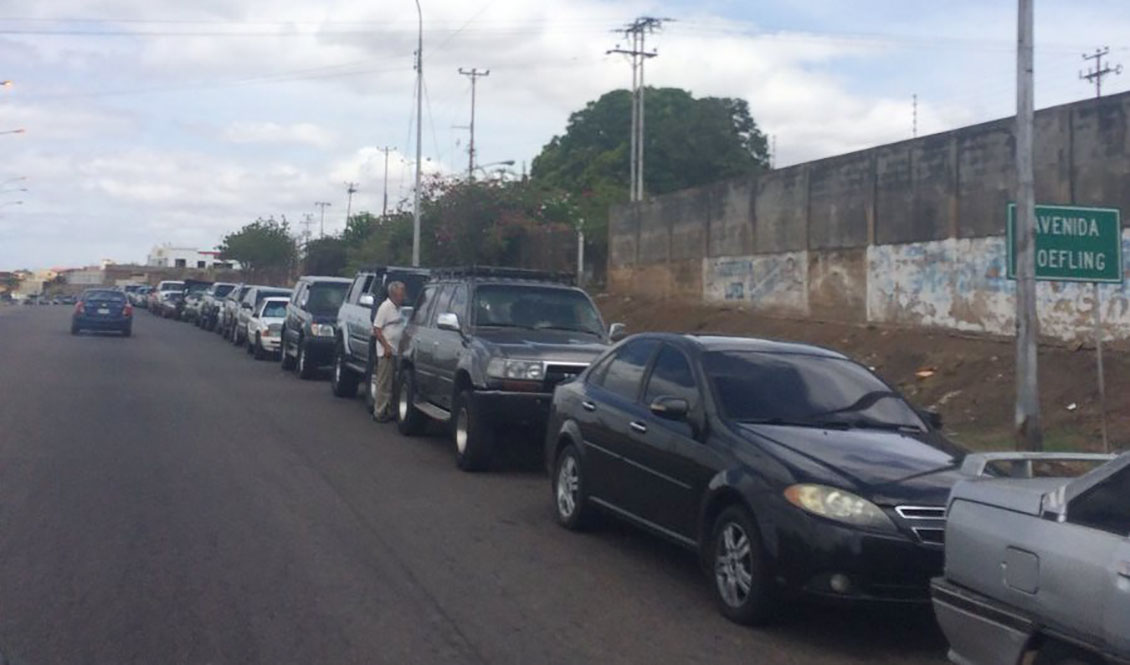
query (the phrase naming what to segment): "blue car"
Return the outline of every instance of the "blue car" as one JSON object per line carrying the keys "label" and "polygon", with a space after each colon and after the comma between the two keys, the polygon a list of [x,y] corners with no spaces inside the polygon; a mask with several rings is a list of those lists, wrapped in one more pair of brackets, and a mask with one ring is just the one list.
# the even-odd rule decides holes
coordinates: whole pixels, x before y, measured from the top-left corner
{"label": "blue car", "polygon": [[133,309],[124,292],[110,289],[91,289],[83,292],[76,305],[72,318],[71,333],[77,336],[82,330],[103,331],[116,331],[127,337],[132,333]]}

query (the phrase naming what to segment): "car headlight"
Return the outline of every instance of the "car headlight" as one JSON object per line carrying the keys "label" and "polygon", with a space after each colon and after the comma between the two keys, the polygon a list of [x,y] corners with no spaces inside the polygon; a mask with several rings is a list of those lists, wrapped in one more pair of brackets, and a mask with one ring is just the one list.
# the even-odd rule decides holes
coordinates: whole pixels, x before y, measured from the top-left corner
{"label": "car headlight", "polygon": [[810,513],[850,525],[878,529],[896,531],[895,527],[888,516],[878,506],[867,500],[839,488],[813,484],[797,484],[787,488],[784,493],[785,498],[794,505]]}
{"label": "car headlight", "polygon": [[525,380],[542,380],[544,376],[544,370],[542,361],[514,359],[494,358],[489,361],[486,374],[491,378]]}
{"label": "car headlight", "polygon": [[327,324],[311,324],[311,333],[315,336],[333,336],[335,333],[333,325]]}

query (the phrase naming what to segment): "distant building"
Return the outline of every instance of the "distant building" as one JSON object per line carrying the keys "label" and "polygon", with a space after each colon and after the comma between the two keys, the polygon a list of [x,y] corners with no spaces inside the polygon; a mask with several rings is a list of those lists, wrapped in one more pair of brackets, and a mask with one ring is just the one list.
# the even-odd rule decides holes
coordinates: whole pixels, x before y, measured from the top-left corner
{"label": "distant building", "polygon": [[220,252],[213,250],[201,250],[196,248],[174,247],[167,243],[166,244],[154,247],[147,257],[146,265],[156,267],[205,269],[207,268],[240,269],[238,262],[220,260]]}

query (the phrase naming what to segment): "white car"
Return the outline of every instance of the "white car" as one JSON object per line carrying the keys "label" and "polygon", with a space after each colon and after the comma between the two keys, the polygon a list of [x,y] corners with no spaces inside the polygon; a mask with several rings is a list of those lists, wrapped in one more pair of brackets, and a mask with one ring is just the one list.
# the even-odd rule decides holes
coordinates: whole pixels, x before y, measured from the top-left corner
{"label": "white car", "polygon": [[264,359],[277,356],[280,350],[281,332],[286,315],[289,298],[285,297],[274,296],[265,298],[255,307],[248,319],[247,326],[247,349],[249,354],[253,354],[256,359]]}

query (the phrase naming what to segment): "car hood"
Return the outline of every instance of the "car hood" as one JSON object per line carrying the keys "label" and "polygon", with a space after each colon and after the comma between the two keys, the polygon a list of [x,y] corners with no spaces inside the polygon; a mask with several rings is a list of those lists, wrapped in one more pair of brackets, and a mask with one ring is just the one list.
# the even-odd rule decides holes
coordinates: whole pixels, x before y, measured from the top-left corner
{"label": "car hood", "polygon": [[778,446],[799,457],[806,463],[792,466],[819,466],[825,472],[843,478],[876,503],[895,504],[911,501],[923,501],[933,505],[944,505],[950,489],[961,477],[956,468],[960,459],[936,445],[939,435],[930,433],[919,434],[860,429],[842,430],[759,424],[744,424],[737,426],[746,438],[768,442],[772,446]]}
{"label": "car hood", "polygon": [[589,363],[607,348],[606,344],[597,337],[580,332],[549,330],[534,330],[515,328],[477,330],[474,336],[486,346],[490,347],[493,355],[499,355],[511,358],[550,360],[568,362]]}

